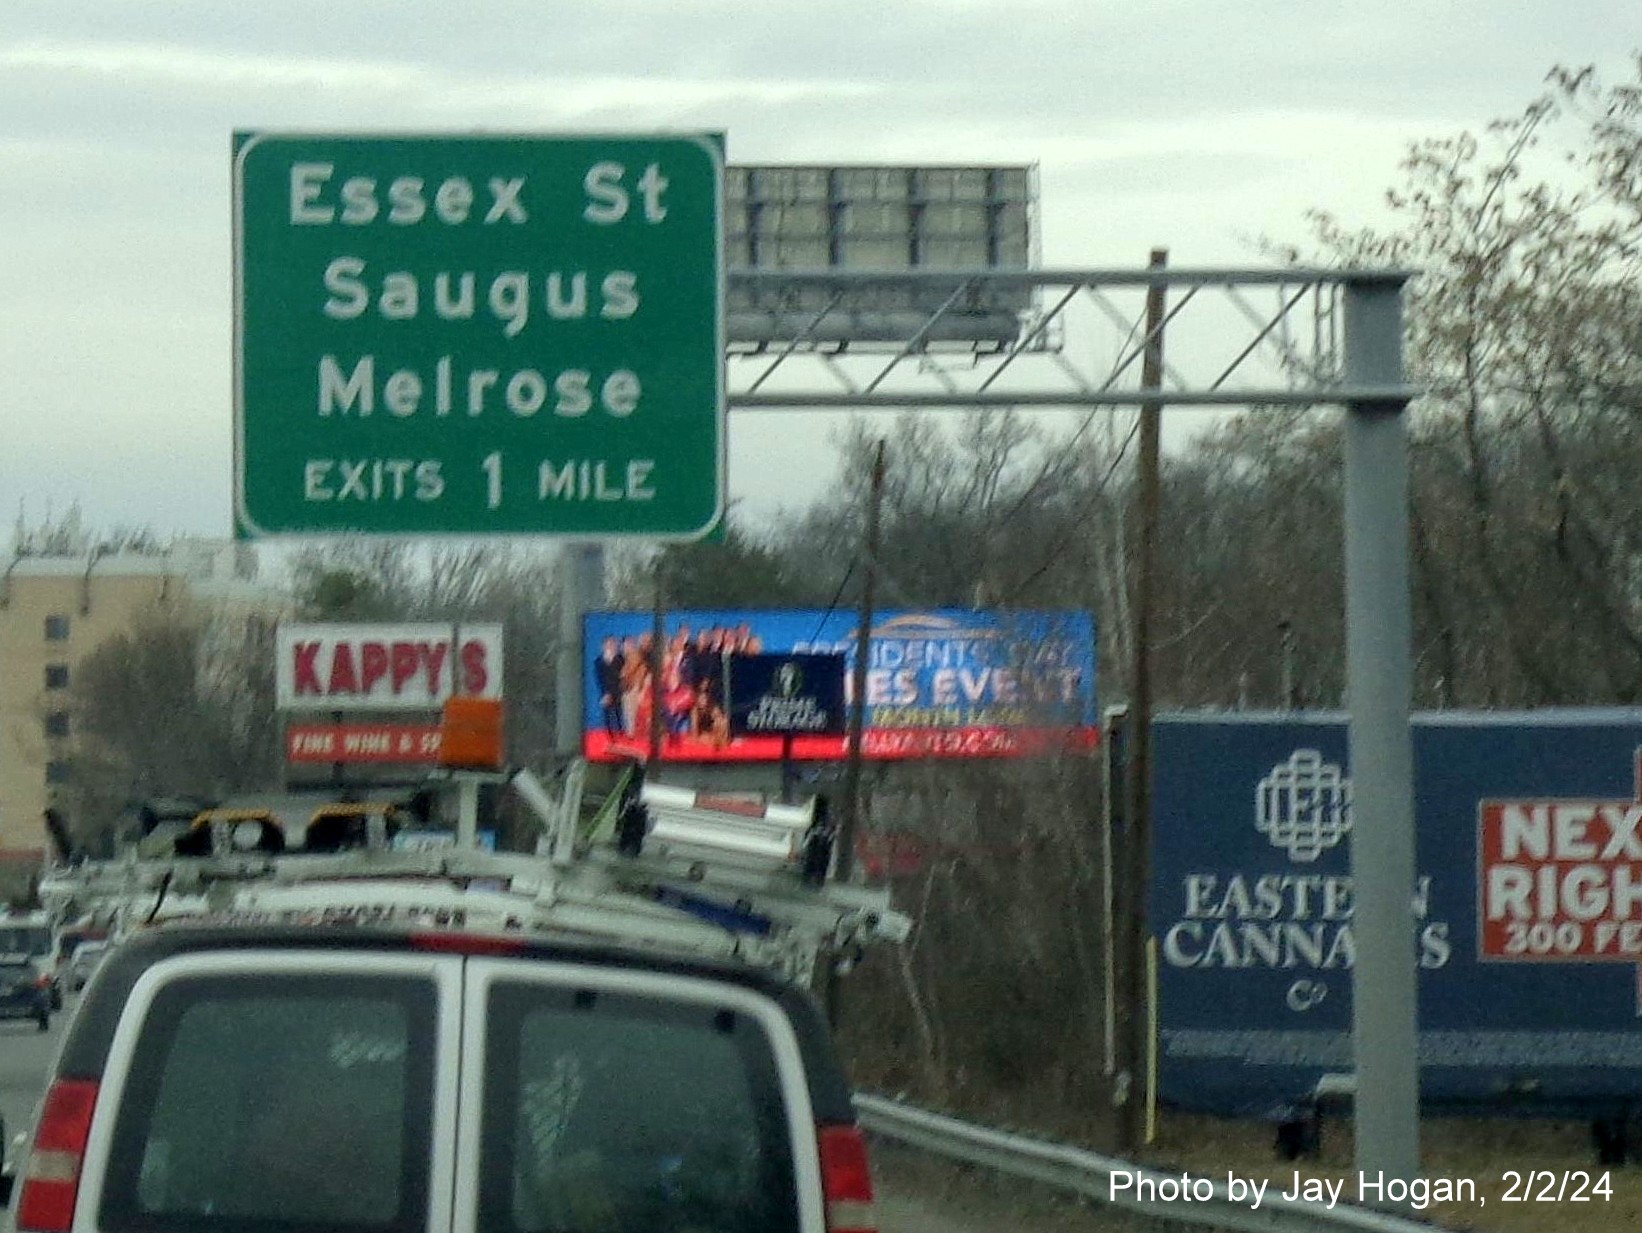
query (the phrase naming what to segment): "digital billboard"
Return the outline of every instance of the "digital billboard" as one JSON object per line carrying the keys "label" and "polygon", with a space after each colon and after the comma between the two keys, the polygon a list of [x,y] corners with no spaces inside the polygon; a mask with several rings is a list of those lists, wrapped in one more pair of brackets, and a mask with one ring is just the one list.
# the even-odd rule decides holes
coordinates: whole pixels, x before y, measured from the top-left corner
{"label": "digital billboard", "polygon": [[[866,676],[863,755],[875,759],[1038,756],[1092,748],[1099,739],[1095,689],[1095,625],[1089,613],[1066,611],[1005,612],[942,609],[886,611],[874,619]],[[595,761],[649,756],[654,700],[659,696],[663,712],[660,757],[677,761],[779,761],[784,737],[732,734],[722,689],[725,656],[792,653],[846,656],[846,690],[852,680],[858,627],[854,612],[817,610],[692,610],[666,613],[660,689],[652,679],[654,615],[643,612],[590,613],[585,624],[584,755]],[[846,735],[794,735],[791,756],[801,760],[837,760],[846,756]]]}
{"label": "digital billboard", "polygon": [[[1427,1107],[1571,1116],[1642,1098],[1642,787],[1642,711],[1544,711],[1509,713],[1439,712],[1411,720],[1417,841],[1412,964],[1417,964],[1421,1097]],[[1159,1095],[1168,1103],[1205,1112],[1282,1119],[1327,1077],[1351,1074],[1354,891],[1350,868],[1353,808],[1347,724],[1343,715],[1160,715],[1154,725],[1153,871],[1150,918],[1158,949]]]}

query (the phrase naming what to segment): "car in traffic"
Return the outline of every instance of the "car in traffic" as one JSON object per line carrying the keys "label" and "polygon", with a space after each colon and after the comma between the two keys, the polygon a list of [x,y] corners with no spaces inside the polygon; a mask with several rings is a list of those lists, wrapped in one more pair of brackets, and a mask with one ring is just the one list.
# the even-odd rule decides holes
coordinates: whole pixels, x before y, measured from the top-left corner
{"label": "car in traffic", "polygon": [[55,942],[53,925],[50,915],[44,911],[22,912],[7,911],[0,914],[0,955],[24,954],[38,961],[50,980],[49,992],[52,1011],[61,1009],[62,1003],[60,983],[56,980],[53,958]]}
{"label": "car in traffic", "polygon": [[107,940],[88,940],[78,945],[69,961],[66,982],[70,990],[76,992],[83,990],[108,953],[110,944]]}
{"label": "car in traffic", "polygon": [[0,954],[0,1019],[29,1019],[36,1022],[40,1031],[49,1030],[51,1007],[50,979],[33,957],[25,954]]}
{"label": "car in traffic", "polygon": [[797,1233],[871,1229],[873,1196],[866,1148],[824,1018],[807,990],[764,967],[569,937],[411,925],[286,925],[254,920],[174,922],[138,930],[111,952],[81,1001],[59,1052],[17,1180],[12,1212],[18,1233],[280,1230],[284,1233],[351,1229],[407,1233],[433,1228],[500,1233],[613,1230]]}
{"label": "car in traffic", "polygon": [[63,990],[71,985],[70,976],[75,956],[81,947],[90,943],[106,942],[109,931],[106,924],[98,924],[88,920],[62,923],[55,931],[54,958],[42,964],[50,982],[54,1010],[61,1009]]}

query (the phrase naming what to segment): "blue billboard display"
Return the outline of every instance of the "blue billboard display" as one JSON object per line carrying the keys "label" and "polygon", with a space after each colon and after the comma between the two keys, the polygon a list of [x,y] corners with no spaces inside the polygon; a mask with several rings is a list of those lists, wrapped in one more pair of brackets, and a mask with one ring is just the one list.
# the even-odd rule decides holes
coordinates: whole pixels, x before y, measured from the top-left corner
{"label": "blue billboard display", "polygon": [[[868,644],[863,755],[875,759],[1031,756],[1094,748],[1098,738],[1095,686],[1095,628],[1089,613],[1072,611],[986,611],[941,609],[884,611],[875,617]],[[652,680],[653,615],[643,612],[599,612],[586,616],[585,645],[588,662],[583,750],[595,762],[647,756],[656,700],[664,709],[659,757],[682,761],[780,761],[783,737],[732,732],[721,686],[725,659],[764,654],[839,655],[852,667],[857,644],[856,615],[848,610],[691,610],[665,613],[660,689]],[[836,733],[796,736],[791,755],[798,760],[837,760],[845,756],[846,737]]]}
{"label": "blue billboard display", "polygon": [[[1418,878],[1414,893],[1422,1099],[1429,1110],[1477,1108],[1552,1116],[1604,1115],[1642,1097],[1642,791],[1638,781],[1642,710],[1424,713],[1412,721]],[[1159,1097],[1173,1106],[1243,1117],[1286,1118],[1329,1076],[1351,1073],[1352,966],[1351,786],[1346,719],[1341,715],[1220,715],[1161,715],[1154,723],[1153,880],[1149,920],[1157,951]]]}

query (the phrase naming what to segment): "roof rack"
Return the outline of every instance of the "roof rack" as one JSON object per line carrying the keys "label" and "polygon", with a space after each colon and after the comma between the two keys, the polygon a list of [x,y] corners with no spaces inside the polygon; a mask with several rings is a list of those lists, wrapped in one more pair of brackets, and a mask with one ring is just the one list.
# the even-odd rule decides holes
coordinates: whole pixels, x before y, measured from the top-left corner
{"label": "roof rack", "polygon": [[[845,971],[869,944],[905,941],[912,921],[892,908],[889,891],[840,882],[833,877],[833,833],[824,798],[786,805],[646,782],[642,766],[630,765],[609,795],[584,819],[585,762],[575,761],[566,772],[556,797],[530,772],[442,771],[436,781],[459,794],[458,826],[451,847],[398,850],[380,825],[361,833],[361,844],[344,851],[313,852],[280,847],[256,819],[205,817],[169,857],[91,862],[52,872],[41,880],[41,899],[58,910],[107,919],[118,933],[168,920],[201,917],[263,923],[341,923],[572,936],[634,948],[736,959],[808,984],[822,958]],[[492,852],[478,847],[475,822],[479,786],[505,782],[535,815],[542,829],[536,853]]]}

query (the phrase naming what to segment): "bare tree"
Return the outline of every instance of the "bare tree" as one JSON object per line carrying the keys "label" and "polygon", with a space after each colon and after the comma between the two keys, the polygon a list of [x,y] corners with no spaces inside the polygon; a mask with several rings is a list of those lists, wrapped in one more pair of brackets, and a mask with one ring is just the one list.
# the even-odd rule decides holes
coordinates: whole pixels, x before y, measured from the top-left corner
{"label": "bare tree", "polygon": [[1550,88],[1517,116],[1474,134],[1420,142],[1409,151],[1402,184],[1388,197],[1401,222],[1391,232],[1353,231],[1320,214],[1319,238],[1338,259],[1407,265],[1423,271],[1409,291],[1410,359],[1413,376],[1431,389],[1416,415],[1414,549],[1422,699],[1487,705],[1635,701],[1642,686],[1642,501],[1629,477],[1642,439],[1638,393],[1642,388],[1642,315],[1635,222],[1642,213],[1642,122],[1637,82],[1604,88],[1589,70],[1556,70]]}
{"label": "bare tree", "polygon": [[281,750],[273,726],[271,629],[261,622],[239,623],[162,602],[139,616],[130,629],[107,640],[82,662],[71,686],[69,708],[75,737],[63,799],[79,838],[95,850],[107,850],[117,814],[131,799],[156,795],[218,796],[234,790],[267,789],[276,784]]}

